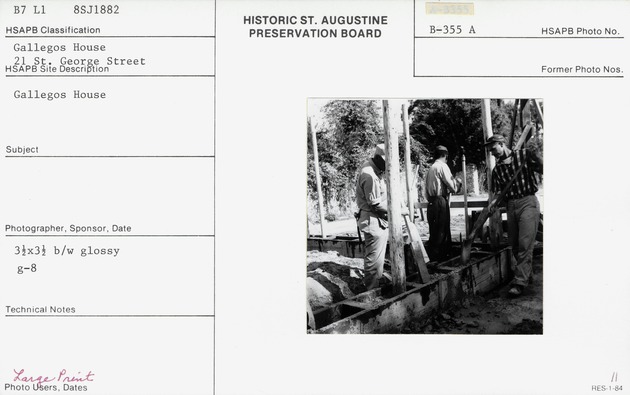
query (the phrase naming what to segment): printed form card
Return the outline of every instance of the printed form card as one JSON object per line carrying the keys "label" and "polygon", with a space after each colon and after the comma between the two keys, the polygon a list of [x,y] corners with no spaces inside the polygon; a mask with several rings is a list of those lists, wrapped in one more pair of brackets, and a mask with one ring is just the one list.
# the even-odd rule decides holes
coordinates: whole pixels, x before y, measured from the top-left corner
{"label": "printed form card", "polygon": [[[630,391],[630,271],[626,261],[630,192],[625,176],[630,58],[628,0],[613,1],[227,0],[0,0],[2,79],[0,86],[0,228],[0,394],[127,394],[571,394],[622,393]],[[449,241],[435,242],[436,199],[426,186],[430,168],[440,152],[449,152],[444,160],[457,188],[444,193]],[[513,178],[520,192],[502,194],[496,168],[530,156],[544,160],[544,172],[531,160]],[[381,185],[384,216],[360,199],[366,172]],[[528,237],[514,219],[520,199],[530,199],[537,211],[522,221],[536,225]],[[382,144],[384,169],[379,166],[377,144]],[[498,134],[509,151],[493,147]],[[524,275],[516,298],[510,287]]]}

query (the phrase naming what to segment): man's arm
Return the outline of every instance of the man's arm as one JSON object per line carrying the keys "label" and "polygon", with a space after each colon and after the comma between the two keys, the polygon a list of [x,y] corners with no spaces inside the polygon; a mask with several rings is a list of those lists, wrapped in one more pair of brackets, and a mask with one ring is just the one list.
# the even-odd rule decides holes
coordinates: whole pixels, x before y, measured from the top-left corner
{"label": "man's arm", "polygon": [[382,200],[377,203],[370,204],[374,212],[383,213],[387,213],[387,202],[386,195],[383,195]]}
{"label": "man's arm", "polygon": [[[364,196],[367,196],[368,203],[370,206],[373,212],[380,214],[388,214],[387,201],[387,194],[382,192],[380,186],[375,183],[373,177],[367,176],[361,179],[361,187],[363,188]],[[403,205],[401,207],[401,215],[410,215],[409,210],[407,206]]]}
{"label": "man's arm", "polygon": [[527,150],[527,152],[528,160],[529,164],[534,171],[540,174],[543,174],[543,161],[542,157],[537,151],[531,150]]}
{"label": "man's arm", "polygon": [[453,177],[451,172],[448,166],[444,165],[444,170],[441,174],[441,178],[444,184],[446,185],[450,192],[455,193],[457,193],[457,182],[455,178]]}
{"label": "man's arm", "polygon": [[[374,212],[386,214],[388,213],[387,202],[387,194],[382,194],[381,198],[378,202],[371,205]],[[407,206],[403,204],[402,200],[401,203],[401,210],[400,214],[402,215],[406,215],[410,214]]]}
{"label": "man's arm", "polygon": [[380,187],[375,181],[371,175],[365,174],[361,174],[360,184],[362,189],[365,197],[372,210],[372,211],[380,213],[387,213],[387,199],[386,194],[382,194]]}
{"label": "man's arm", "polygon": [[499,185],[498,180],[496,168],[492,170],[491,174],[491,178],[490,182],[492,187],[491,188],[491,189],[494,195],[499,194],[501,190],[501,186]]}

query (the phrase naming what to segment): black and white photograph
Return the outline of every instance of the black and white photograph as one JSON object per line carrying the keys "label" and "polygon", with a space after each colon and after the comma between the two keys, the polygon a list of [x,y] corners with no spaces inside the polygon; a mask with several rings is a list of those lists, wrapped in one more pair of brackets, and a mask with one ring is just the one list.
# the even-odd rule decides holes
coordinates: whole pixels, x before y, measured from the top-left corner
{"label": "black and white photograph", "polygon": [[307,333],[312,334],[543,334],[543,228],[544,198],[543,165],[544,102],[541,98],[518,99],[483,99],[309,99],[307,127],[308,140],[307,177],[308,230],[307,251]]}

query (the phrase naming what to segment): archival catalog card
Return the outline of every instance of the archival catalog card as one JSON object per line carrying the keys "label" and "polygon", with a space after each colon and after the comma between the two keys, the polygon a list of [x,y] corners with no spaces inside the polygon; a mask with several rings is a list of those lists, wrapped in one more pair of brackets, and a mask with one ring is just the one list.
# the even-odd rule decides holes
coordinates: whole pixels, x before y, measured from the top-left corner
{"label": "archival catalog card", "polygon": [[0,88],[0,267],[0,394],[189,395],[294,394],[630,394],[630,301],[628,139],[630,48],[630,1],[223,0],[0,0],[2,74]]}

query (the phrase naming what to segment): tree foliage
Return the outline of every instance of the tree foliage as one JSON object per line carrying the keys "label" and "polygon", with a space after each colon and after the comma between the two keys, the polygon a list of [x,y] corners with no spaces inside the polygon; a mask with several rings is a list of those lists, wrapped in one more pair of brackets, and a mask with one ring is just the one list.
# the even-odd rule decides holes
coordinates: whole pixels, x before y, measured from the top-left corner
{"label": "tree foliage", "polygon": [[[332,100],[323,106],[322,110],[323,119],[317,126],[317,139],[320,173],[324,198],[327,204],[332,200],[347,206],[354,200],[356,177],[362,163],[373,154],[375,144],[384,142],[382,111],[379,100]],[[420,165],[419,171],[420,175],[424,174],[432,161],[433,153],[437,145],[445,145],[449,151],[449,165],[454,174],[461,169],[462,152],[465,152],[467,164],[476,164],[480,170],[484,168],[486,158],[482,122],[481,99],[459,99],[457,100],[418,100],[410,101],[408,116],[411,139],[411,163]],[[491,116],[493,132],[501,134],[509,138],[515,101],[491,100]],[[308,189],[312,200],[317,198],[311,130],[312,125],[308,127]],[[401,164],[404,160],[404,136],[400,136],[398,144]],[[542,151],[542,140],[538,132],[532,140]],[[531,121],[537,123],[541,122],[532,110]],[[517,141],[521,131],[517,128],[513,140]],[[391,118],[393,123],[402,121]]]}
{"label": "tree foliage", "polygon": [[[342,203],[347,203],[354,198],[354,183],[360,166],[373,152],[375,145],[382,140],[382,119],[376,101],[334,100],[326,104],[323,108],[324,121],[317,133],[317,144],[319,153],[320,173],[323,193],[327,202],[333,198]],[[308,137],[309,153],[309,171],[308,186],[312,194],[316,192],[315,176],[312,167],[313,158],[311,133]]]}
{"label": "tree foliage", "polygon": [[[415,100],[410,107],[410,115],[411,119],[410,132],[415,139],[424,147],[429,157],[438,145],[446,146],[449,151],[449,164],[452,169],[461,169],[462,153],[465,152],[467,163],[481,166],[485,165],[485,155],[483,129],[481,113],[481,99],[467,99],[463,100]],[[505,134],[511,126],[510,112],[511,108],[503,103],[492,100],[491,105],[491,113],[493,132]]]}

